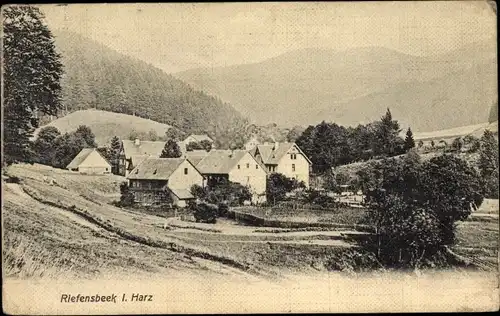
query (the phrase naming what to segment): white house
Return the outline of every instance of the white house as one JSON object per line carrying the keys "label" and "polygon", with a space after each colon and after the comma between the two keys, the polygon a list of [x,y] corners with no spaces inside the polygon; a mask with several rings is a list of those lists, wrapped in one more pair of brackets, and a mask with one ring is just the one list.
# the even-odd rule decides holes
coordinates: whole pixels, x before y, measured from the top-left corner
{"label": "white house", "polygon": [[243,185],[248,187],[252,195],[252,203],[264,203],[266,199],[266,183],[267,173],[264,165],[258,162],[248,151],[242,150],[212,150],[203,157],[201,155],[188,157],[195,165],[202,175],[203,173],[207,186],[223,179]]}
{"label": "white house", "polygon": [[185,207],[188,201],[195,198],[191,193],[191,187],[196,184],[202,186],[203,184],[203,176],[191,162],[185,158],[147,158],[133,169],[127,177],[129,181],[129,188],[134,196],[134,201],[145,205],[149,205],[158,202],[160,203],[172,200],[173,204],[181,207]]}
{"label": "white house", "polygon": [[211,143],[213,149],[214,147],[214,140],[207,135],[205,134],[192,134],[188,136],[182,141],[179,141],[178,144],[182,152],[184,153],[188,150],[187,149],[188,144],[193,143],[199,143],[203,141],[207,141]]}
{"label": "white house", "polygon": [[85,148],[80,151],[80,153],[67,165],[66,169],[82,173],[89,174],[104,174],[111,173],[111,164],[98,152],[96,148]]}
{"label": "white house", "polygon": [[290,178],[293,178],[304,182],[307,188],[309,187],[309,177],[311,162],[310,160],[295,143],[290,143],[286,142],[284,143],[280,143],[257,145],[254,149],[250,150],[251,155],[258,161],[265,165],[269,173],[280,173]]}

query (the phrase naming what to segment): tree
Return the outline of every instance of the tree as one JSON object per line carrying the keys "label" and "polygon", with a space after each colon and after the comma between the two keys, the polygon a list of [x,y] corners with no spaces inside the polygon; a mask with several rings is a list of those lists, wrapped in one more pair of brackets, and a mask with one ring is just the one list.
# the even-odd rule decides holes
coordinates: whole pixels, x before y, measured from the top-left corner
{"label": "tree", "polygon": [[119,157],[122,145],[120,140],[117,136],[113,136],[110,143],[110,161],[112,165],[112,173],[116,174],[118,173]]}
{"label": "tree", "polygon": [[385,115],[381,119],[378,123],[376,133],[377,146],[375,149],[377,154],[385,156],[393,156],[397,149],[397,141],[399,137],[400,130],[399,123],[395,120],[393,120],[392,115],[389,108],[388,108]]}
{"label": "tree", "polygon": [[123,207],[129,206],[133,205],[134,201],[134,196],[130,190],[128,185],[127,182],[124,182],[120,184],[120,193],[121,193],[120,197],[120,201],[119,205]]}
{"label": "tree", "polygon": [[96,148],[97,144],[95,140],[95,136],[94,134],[88,126],[84,125],[80,125],[77,129],[75,133],[76,134],[77,134],[86,142],[87,146],[91,147],[92,148]]}
{"label": "tree", "polygon": [[7,164],[18,162],[33,162],[33,153],[30,138],[38,124],[38,114],[56,115],[61,108],[61,90],[60,79],[63,73],[63,66],[60,60],[60,55],[56,52],[52,34],[44,22],[44,16],[38,8],[26,5],[12,5],[3,10],[4,21],[3,28],[3,59],[4,63],[3,82],[4,86],[3,95],[3,162]]}
{"label": "tree", "polygon": [[155,130],[150,130],[148,134],[150,142],[151,141],[156,141],[158,140],[158,136]]}
{"label": "tree", "polygon": [[413,134],[410,127],[409,127],[406,133],[405,141],[404,146],[404,148],[406,152],[410,150],[410,149],[415,147],[415,142],[413,136]]}
{"label": "tree", "polygon": [[455,222],[466,219],[482,202],[481,184],[479,174],[463,160],[451,155],[444,155],[436,157],[422,163],[416,151],[411,151],[402,159],[387,159],[373,166],[376,170],[371,171],[377,177],[365,191],[369,211],[368,221],[375,226],[376,230],[375,238],[372,244],[379,260],[385,264],[412,267],[418,266],[423,259],[434,260],[443,252],[444,246],[454,244]]}
{"label": "tree", "polygon": [[419,140],[418,144],[418,148],[421,149],[424,145],[424,144],[423,140]]}
{"label": "tree", "polygon": [[196,142],[191,142],[186,145],[186,151],[200,150],[203,149],[203,148],[200,143]]}
{"label": "tree", "polygon": [[480,151],[480,155],[478,164],[482,179],[483,179],[484,191],[485,195],[489,198],[498,198],[499,192],[499,152],[498,143],[491,131],[485,130],[483,135],[480,140],[481,144]]}
{"label": "tree", "polygon": [[461,138],[459,137],[458,137],[454,139],[451,146],[452,146],[453,150],[458,151],[460,151],[461,150],[463,146],[463,142]]}
{"label": "tree", "polygon": [[185,135],[185,134],[176,128],[172,127],[165,132],[165,140],[172,139],[175,141],[180,141]]}
{"label": "tree", "polygon": [[56,139],[54,143],[54,156],[52,160],[52,166],[64,169],[76,156],[83,148],[89,147],[82,135],[78,133],[74,132],[75,133],[66,133]]}
{"label": "tree", "polygon": [[284,200],[286,196],[286,193],[292,192],[293,190],[301,188],[305,188],[304,182],[299,182],[295,179],[289,178],[282,174],[278,173],[273,173],[268,177],[266,189],[266,195],[267,201],[272,201],[274,205],[279,201]]}
{"label": "tree", "polygon": [[204,201],[208,203],[215,204],[242,205],[244,201],[248,201],[251,200],[252,195],[248,187],[224,179],[215,183],[209,183],[206,187],[202,187],[194,184],[191,188],[191,192],[193,196],[200,200]]}
{"label": "tree", "polygon": [[286,136],[286,140],[289,142],[294,142],[298,139],[305,129],[301,126],[297,126],[299,125],[295,126],[288,132]]}
{"label": "tree", "polygon": [[201,148],[202,149],[203,149],[208,152],[209,151],[213,148],[212,147],[213,143],[208,140],[202,140],[199,144]]}
{"label": "tree", "polygon": [[160,158],[178,158],[182,156],[182,154],[177,142],[172,139],[169,139],[166,143],[162,152],[160,156]]}
{"label": "tree", "polygon": [[139,134],[134,128],[130,133],[128,139],[131,140],[135,140],[139,138]]}
{"label": "tree", "polygon": [[33,145],[36,156],[35,162],[36,161],[41,164],[47,165],[51,165],[54,154],[54,148],[56,139],[61,135],[59,131],[56,127],[48,126],[41,129]]}

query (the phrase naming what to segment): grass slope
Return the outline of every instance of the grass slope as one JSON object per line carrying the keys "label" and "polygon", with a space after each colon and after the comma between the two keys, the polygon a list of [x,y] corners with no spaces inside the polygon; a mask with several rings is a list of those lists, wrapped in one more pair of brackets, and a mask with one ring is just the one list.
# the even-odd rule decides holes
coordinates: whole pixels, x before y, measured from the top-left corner
{"label": "grass slope", "polygon": [[39,128],[35,131],[35,136],[40,129],[46,126],[53,126],[59,129],[61,133],[71,132],[76,130],[80,124],[89,126],[95,135],[98,145],[101,146],[108,144],[113,136],[117,136],[121,139],[127,139],[132,130],[142,133],[147,133],[153,130],[159,136],[163,136],[170,127],[169,125],[131,115],[109,112],[105,111],[88,109],[74,112],[53,121],[46,125]]}

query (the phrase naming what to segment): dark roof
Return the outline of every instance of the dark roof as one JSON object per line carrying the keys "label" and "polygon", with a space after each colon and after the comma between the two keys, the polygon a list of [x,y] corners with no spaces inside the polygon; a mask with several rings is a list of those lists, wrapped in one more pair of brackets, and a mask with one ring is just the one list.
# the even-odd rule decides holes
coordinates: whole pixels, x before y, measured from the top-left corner
{"label": "dark roof", "polygon": [[78,168],[81,163],[93,152],[97,152],[106,163],[109,164],[109,163],[99,152],[96,148],[83,148],[78,154],[67,166],[66,169],[71,169]]}
{"label": "dark roof", "polygon": [[180,165],[180,164],[186,160],[185,158],[148,158],[141,163],[132,170],[127,178],[130,179],[160,180],[167,180],[172,174]]}

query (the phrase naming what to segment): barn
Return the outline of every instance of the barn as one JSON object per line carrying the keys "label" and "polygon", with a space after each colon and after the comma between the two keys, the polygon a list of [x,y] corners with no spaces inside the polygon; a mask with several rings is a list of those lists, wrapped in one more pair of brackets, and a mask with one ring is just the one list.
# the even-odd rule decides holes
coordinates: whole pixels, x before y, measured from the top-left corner
{"label": "barn", "polygon": [[111,166],[109,162],[98,152],[96,148],[83,148],[80,152],[68,165],[66,168],[71,171],[76,171],[85,174],[106,174],[111,173]]}

